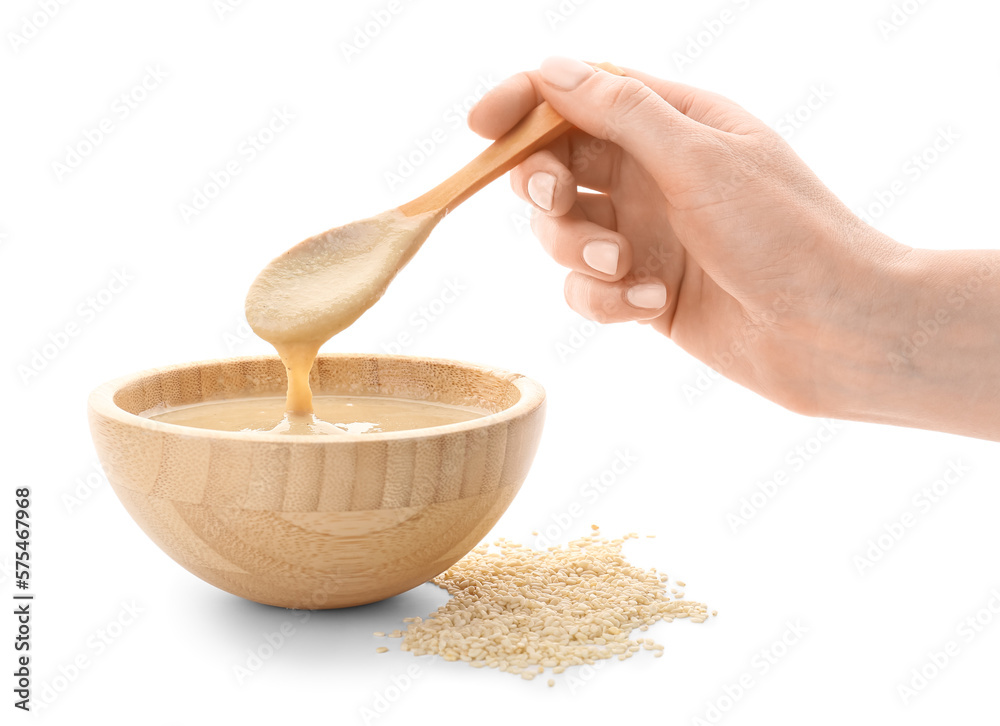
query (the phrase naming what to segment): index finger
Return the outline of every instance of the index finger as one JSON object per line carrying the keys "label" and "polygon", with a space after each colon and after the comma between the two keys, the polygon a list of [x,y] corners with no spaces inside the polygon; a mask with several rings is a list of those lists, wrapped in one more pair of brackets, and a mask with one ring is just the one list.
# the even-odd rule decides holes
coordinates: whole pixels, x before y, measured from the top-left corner
{"label": "index finger", "polygon": [[507,78],[488,92],[484,96],[468,113],[467,122],[471,130],[479,135],[492,140],[497,139],[508,131],[530,111],[545,100],[538,89],[539,85],[538,71],[526,71]]}
{"label": "index finger", "polygon": [[489,91],[468,113],[467,122],[472,131],[488,139],[497,139],[509,130],[523,117],[543,100],[532,78],[537,72],[522,72],[508,78]]}
{"label": "index finger", "polygon": [[[693,120],[722,131],[744,134],[761,126],[760,122],[734,101],[721,95],[695,87],[661,78],[631,68],[625,69],[625,75],[641,81],[676,109]],[[527,71],[511,76],[487,93],[469,112],[467,120],[471,130],[487,139],[497,139],[509,130],[528,112],[544,100],[538,89],[539,80],[537,71]]]}

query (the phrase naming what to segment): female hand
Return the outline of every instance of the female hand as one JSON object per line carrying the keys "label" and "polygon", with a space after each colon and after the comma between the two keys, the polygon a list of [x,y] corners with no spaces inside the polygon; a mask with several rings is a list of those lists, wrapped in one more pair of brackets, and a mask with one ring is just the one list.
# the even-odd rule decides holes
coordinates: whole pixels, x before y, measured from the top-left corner
{"label": "female hand", "polygon": [[[715,94],[628,69],[622,78],[573,59],[551,58],[537,71],[518,74],[491,91],[469,114],[469,127],[486,138],[498,138],[543,99],[578,128],[520,164],[510,175],[514,192],[538,208],[531,227],[553,259],[571,270],[565,282],[565,298],[575,311],[600,323],[644,321],[720,373],[795,411],[881,421],[1000,437],[997,406],[984,413],[986,421],[962,423],[963,410],[940,400],[936,423],[912,401],[914,391],[876,392],[877,387],[912,385],[918,355],[893,366],[893,349],[946,292],[925,282],[942,263],[966,277],[984,260],[957,260],[954,254],[910,250],[862,222],[819,180],[777,133],[732,101]],[[1000,380],[993,376],[989,391],[1000,397]]]}

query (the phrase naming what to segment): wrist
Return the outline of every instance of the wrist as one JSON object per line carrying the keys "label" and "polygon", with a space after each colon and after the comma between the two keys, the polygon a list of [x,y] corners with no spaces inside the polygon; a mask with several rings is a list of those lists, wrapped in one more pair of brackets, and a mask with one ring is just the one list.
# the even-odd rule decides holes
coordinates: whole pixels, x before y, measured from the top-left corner
{"label": "wrist", "polygon": [[807,415],[854,420],[873,420],[884,405],[873,398],[883,387],[890,342],[896,337],[899,311],[912,305],[913,285],[908,270],[912,250],[856,220],[858,226],[838,224],[815,235],[807,256],[811,262],[812,274],[799,278],[803,285],[793,294],[797,301],[782,341],[782,365],[778,373],[782,381],[773,388],[781,393],[774,399],[794,411]]}
{"label": "wrist", "polygon": [[1000,254],[993,251],[944,251],[912,249],[901,246],[899,250],[857,276],[868,281],[861,284],[854,303],[842,310],[839,336],[849,355],[832,356],[821,405],[832,417],[931,429],[987,438],[999,437],[1000,377],[995,371],[1000,348],[996,323],[1000,304]]}

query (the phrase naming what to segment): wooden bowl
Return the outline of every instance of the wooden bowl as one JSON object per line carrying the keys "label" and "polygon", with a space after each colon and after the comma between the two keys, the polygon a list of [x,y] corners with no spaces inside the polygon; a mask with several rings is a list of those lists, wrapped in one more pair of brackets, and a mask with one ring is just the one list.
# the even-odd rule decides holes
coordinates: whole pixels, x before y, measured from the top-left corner
{"label": "wooden bowl", "polygon": [[163,551],[195,575],[226,591],[257,602],[290,608],[317,609],[346,607],[378,601],[413,588],[447,569],[476,545],[503,514],[522,484],[536,451],[544,418],[544,391],[539,384],[523,376],[459,362],[400,356],[339,354],[317,357],[309,382],[317,394],[383,395],[485,407],[494,412],[476,420],[410,431],[316,437],[214,431],[162,423],[137,415],[161,404],[178,405],[258,395],[283,395],[287,375],[278,357],[233,358],[159,368],[109,382],[92,392],[89,401],[90,426],[100,461],[115,492],[134,520]]}

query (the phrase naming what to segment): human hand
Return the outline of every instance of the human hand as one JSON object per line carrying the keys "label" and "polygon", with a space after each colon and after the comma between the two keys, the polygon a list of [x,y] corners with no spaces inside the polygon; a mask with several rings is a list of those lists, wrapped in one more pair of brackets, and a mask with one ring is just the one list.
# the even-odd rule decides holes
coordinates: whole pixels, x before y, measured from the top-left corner
{"label": "human hand", "polygon": [[876,328],[905,294],[899,278],[910,250],[863,223],[827,189],[779,135],[735,103],[718,95],[630,70],[621,78],[575,60],[558,58],[546,60],[539,71],[517,74],[491,91],[469,114],[469,127],[486,138],[497,139],[543,99],[578,128],[521,163],[510,175],[514,192],[538,208],[531,227],[551,256],[570,271],[564,288],[568,304],[580,314],[602,323],[638,321],[648,324],[721,373],[787,407],[803,413],[830,415],[841,392],[870,386],[869,371],[884,355]]}

